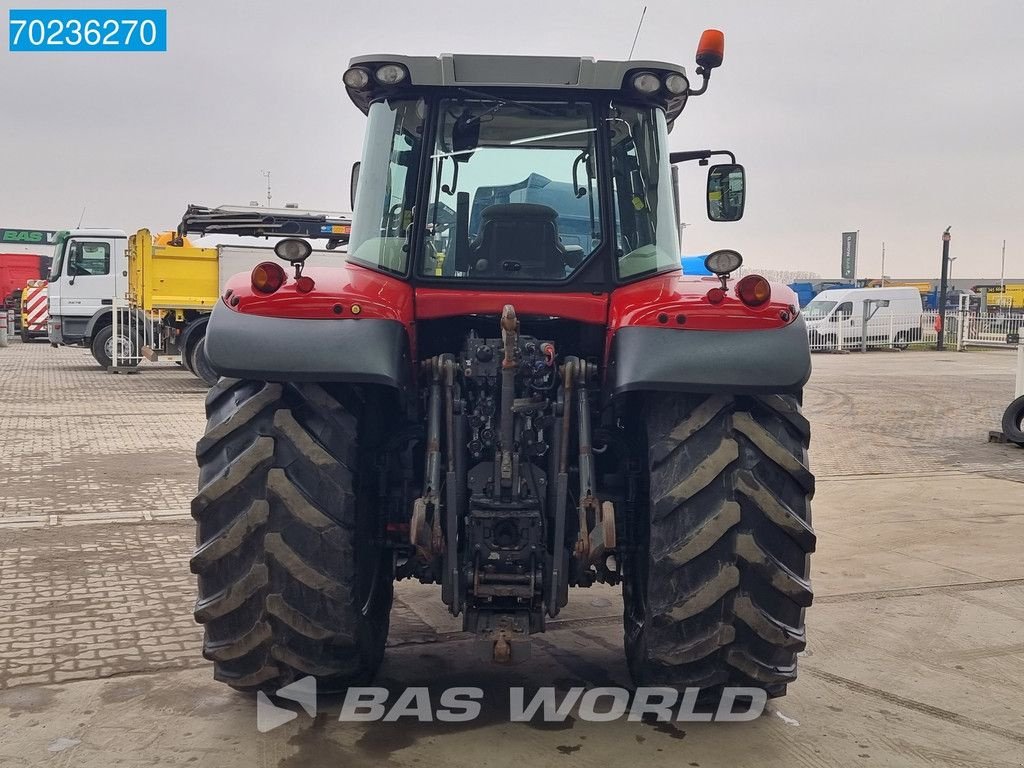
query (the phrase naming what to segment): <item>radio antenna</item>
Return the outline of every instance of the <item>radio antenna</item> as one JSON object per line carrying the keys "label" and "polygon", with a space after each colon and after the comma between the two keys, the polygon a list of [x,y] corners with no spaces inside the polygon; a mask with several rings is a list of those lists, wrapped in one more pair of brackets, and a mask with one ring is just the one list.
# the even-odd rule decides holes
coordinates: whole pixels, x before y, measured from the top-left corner
{"label": "radio antenna", "polygon": [[86,210],[86,206],[83,206],[83,207],[80,218],[77,228],[81,228],[82,227],[82,223],[84,219],[84,214]]}
{"label": "radio antenna", "polygon": [[646,4],[643,8],[641,15],[627,60],[632,60],[633,54],[637,41],[647,10]]}

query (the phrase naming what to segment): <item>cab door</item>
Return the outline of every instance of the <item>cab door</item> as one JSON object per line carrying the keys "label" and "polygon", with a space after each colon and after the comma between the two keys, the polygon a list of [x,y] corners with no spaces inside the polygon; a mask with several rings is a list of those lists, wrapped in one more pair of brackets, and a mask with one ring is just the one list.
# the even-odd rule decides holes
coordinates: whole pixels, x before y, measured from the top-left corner
{"label": "cab door", "polygon": [[115,289],[115,247],[118,243],[112,238],[80,236],[69,239],[65,245],[56,280],[51,282],[50,309],[54,330],[51,335],[59,335],[61,343],[73,343],[83,339],[90,319],[99,312],[112,306]]}

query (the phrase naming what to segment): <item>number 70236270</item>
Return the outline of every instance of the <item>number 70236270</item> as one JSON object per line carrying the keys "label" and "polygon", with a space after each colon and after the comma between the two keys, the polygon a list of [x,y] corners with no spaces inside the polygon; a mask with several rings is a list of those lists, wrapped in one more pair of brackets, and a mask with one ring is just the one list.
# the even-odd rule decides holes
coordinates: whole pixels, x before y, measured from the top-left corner
{"label": "number 70236270", "polygon": [[167,50],[166,9],[132,9],[86,10],[63,9],[43,10],[10,9],[9,14],[9,48],[10,52],[110,51],[133,52],[162,52]]}

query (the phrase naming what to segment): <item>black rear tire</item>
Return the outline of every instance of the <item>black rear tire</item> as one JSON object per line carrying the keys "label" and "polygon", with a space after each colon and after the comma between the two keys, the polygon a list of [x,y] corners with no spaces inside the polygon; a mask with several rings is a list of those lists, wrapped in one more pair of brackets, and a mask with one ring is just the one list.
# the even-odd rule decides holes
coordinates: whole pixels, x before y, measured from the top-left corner
{"label": "black rear tire", "polygon": [[195,619],[205,627],[204,656],[214,662],[214,677],[240,690],[273,690],[309,674],[317,678],[322,692],[370,681],[382,661],[393,594],[391,564],[375,514],[360,481],[356,404],[344,405],[319,385],[221,379],[206,397],[208,426],[196,449],[200,468],[199,491],[191,506],[197,525],[197,548],[190,567],[199,576]]}
{"label": "black rear tire", "polygon": [[192,344],[189,370],[210,387],[214,386],[218,381],[220,377],[214,370],[210,364],[205,354],[205,335]]}
{"label": "black rear tire", "polygon": [[724,685],[760,687],[771,696],[785,695],[786,685],[796,678],[796,654],[805,647],[804,610],[813,600],[809,579],[809,554],[815,548],[809,501],[815,484],[805,458],[810,432],[796,397],[785,395],[747,396],[692,396],[661,393],[649,396],[645,408],[649,479],[648,512],[634,519],[630,537],[637,545],[636,553],[624,562],[625,646],[630,671],[636,684],[702,688],[710,695]]}
{"label": "black rear tire", "polygon": [[1024,395],[1013,400],[1004,413],[1001,422],[1002,431],[1007,439],[1019,445],[1024,445]]}

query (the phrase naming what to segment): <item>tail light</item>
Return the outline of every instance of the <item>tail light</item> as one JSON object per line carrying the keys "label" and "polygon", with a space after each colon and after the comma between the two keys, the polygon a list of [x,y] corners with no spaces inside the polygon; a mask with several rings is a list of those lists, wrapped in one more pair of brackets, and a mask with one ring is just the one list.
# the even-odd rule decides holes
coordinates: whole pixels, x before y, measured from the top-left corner
{"label": "tail light", "polygon": [[742,302],[748,306],[753,307],[758,307],[768,302],[771,297],[771,288],[769,283],[764,277],[757,275],[748,275],[740,280],[736,286],[737,293]]}
{"label": "tail light", "polygon": [[301,293],[310,293],[315,287],[315,282],[311,276],[301,275],[296,282],[296,290]]}
{"label": "tail light", "polygon": [[284,284],[286,277],[284,270],[280,265],[272,262],[264,262],[257,265],[253,270],[251,277],[251,283],[254,290],[259,293],[266,294],[270,294],[276,291]]}

